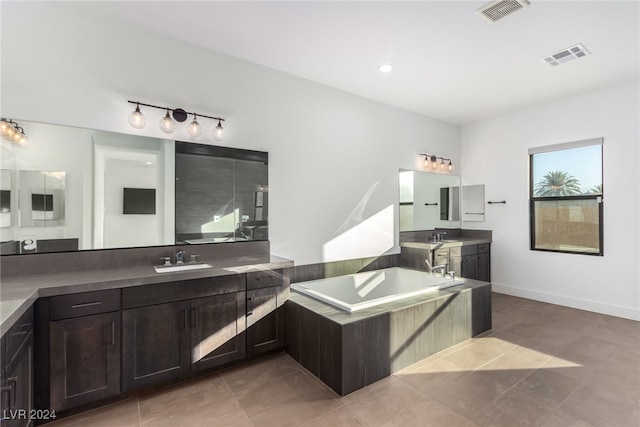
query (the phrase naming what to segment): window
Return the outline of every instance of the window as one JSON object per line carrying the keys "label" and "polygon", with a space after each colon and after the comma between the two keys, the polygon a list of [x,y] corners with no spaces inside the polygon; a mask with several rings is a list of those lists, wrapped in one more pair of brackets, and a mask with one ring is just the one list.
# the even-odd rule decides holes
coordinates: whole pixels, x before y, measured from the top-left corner
{"label": "window", "polygon": [[594,139],[529,149],[530,165],[530,215],[531,249],[536,250],[595,255],[603,256],[603,221],[602,138]]}

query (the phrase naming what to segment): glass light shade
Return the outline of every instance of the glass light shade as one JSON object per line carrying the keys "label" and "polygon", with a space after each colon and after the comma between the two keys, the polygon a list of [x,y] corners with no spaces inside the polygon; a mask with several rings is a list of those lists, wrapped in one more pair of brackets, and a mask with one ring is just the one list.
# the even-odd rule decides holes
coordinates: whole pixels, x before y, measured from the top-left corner
{"label": "glass light shade", "polygon": [[169,112],[168,110],[164,118],[160,121],[159,125],[161,130],[165,133],[169,134],[174,132],[176,128],[176,122],[170,117]]}
{"label": "glass light shade", "polygon": [[137,129],[141,129],[145,127],[146,125],[146,119],[139,109],[139,106],[137,106],[135,111],[130,114],[128,118],[129,124],[133,127]]}
{"label": "glass light shade", "polygon": [[219,121],[217,126],[213,129],[212,133],[213,137],[216,141],[223,141],[225,137],[224,133],[224,129]]}
{"label": "glass light shade", "polygon": [[7,121],[3,119],[0,122],[0,132],[4,135],[7,131],[9,128],[13,128],[13,125]]}
{"label": "glass light shade", "polygon": [[453,171],[454,167],[451,161],[449,161],[448,168],[449,171]]}
{"label": "glass light shade", "polygon": [[440,165],[440,170],[444,171],[445,169],[445,165],[444,160],[441,160]]}
{"label": "glass light shade", "polygon": [[431,166],[433,169],[437,169],[437,160],[435,156],[434,155],[431,159]]}
{"label": "glass light shade", "polygon": [[16,128],[12,125],[8,126],[3,130],[3,132],[2,136],[6,139],[10,141],[14,139],[13,138],[16,132],[17,132]]}
{"label": "glass light shade", "polygon": [[21,144],[25,143],[27,138],[26,139],[26,135],[24,135],[24,133],[16,131],[13,137],[13,139],[16,143]]}
{"label": "glass light shade", "polygon": [[425,168],[429,168],[430,166],[430,160],[428,156],[424,158],[423,165]]}
{"label": "glass light shade", "polygon": [[188,125],[187,130],[190,136],[195,137],[199,137],[202,133],[202,129],[200,125],[194,116],[194,118],[192,122]]}

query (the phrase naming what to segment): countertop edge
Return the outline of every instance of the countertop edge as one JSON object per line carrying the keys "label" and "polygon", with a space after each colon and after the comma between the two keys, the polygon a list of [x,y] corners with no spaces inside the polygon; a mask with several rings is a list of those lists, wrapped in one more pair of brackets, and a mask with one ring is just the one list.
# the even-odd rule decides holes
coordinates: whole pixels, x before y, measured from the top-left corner
{"label": "countertop edge", "polygon": [[400,247],[434,250],[442,248],[448,248],[466,246],[484,244],[488,244],[492,243],[492,240],[487,238],[469,238],[465,239],[462,239],[451,242],[426,242],[410,241],[400,242]]}
{"label": "countertop edge", "polygon": [[[82,276],[90,273],[86,271],[78,271],[69,273],[46,276],[36,275],[29,276],[3,277],[0,292],[0,307],[1,311],[0,336],[4,335],[27,310],[35,303],[38,298],[109,289],[121,289],[131,287],[173,282],[195,279],[206,278],[284,268],[292,268],[295,261],[271,255],[268,261],[249,264],[232,264],[204,269],[170,273],[156,273],[152,266],[133,267],[129,269],[102,270],[99,276],[88,280],[82,280]],[[6,293],[16,293],[20,294],[10,298],[6,298]],[[35,282],[45,282],[40,285]]]}

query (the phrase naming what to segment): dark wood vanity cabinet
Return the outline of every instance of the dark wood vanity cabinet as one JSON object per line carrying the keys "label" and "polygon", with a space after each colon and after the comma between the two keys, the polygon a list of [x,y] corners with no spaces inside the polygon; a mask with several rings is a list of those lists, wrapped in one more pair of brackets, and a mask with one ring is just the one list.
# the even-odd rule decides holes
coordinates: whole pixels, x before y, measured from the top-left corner
{"label": "dark wood vanity cabinet", "polygon": [[490,243],[484,243],[482,244],[477,244],[449,247],[444,247],[433,250],[403,247],[401,254],[401,265],[407,267],[429,272],[429,268],[424,259],[431,260],[431,266],[438,266],[447,265],[447,270],[455,272],[455,276],[485,281],[491,281],[490,270]]}
{"label": "dark wood vanity cabinet", "polygon": [[31,419],[34,397],[33,390],[34,378],[33,374],[34,364],[33,310],[31,307],[2,338],[2,364],[0,386],[2,413],[2,419],[0,425],[8,427],[24,427],[34,425]]}
{"label": "dark wood vanity cabinet", "polygon": [[191,301],[191,370],[201,370],[244,359],[246,355],[246,339],[245,292],[236,292],[238,293],[219,295],[199,299]]}
{"label": "dark wood vanity cabinet", "polygon": [[[246,330],[245,287],[244,274],[200,279],[124,289],[123,301],[125,308],[137,306],[123,311],[123,390],[128,391],[187,377],[194,372],[246,358]],[[184,296],[195,297],[187,300],[174,301]]]}
{"label": "dark wood vanity cabinet", "polygon": [[51,298],[51,321],[49,325],[50,366],[50,409],[58,411],[74,407],[119,394],[121,390],[120,381],[121,353],[121,336],[120,290],[109,290],[68,295]]}
{"label": "dark wood vanity cabinet", "polygon": [[285,312],[284,303],[289,297],[289,277],[284,270],[266,270],[253,273],[247,273],[247,356],[251,357],[283,348],[286,344],[285,327]]}
{"label": "dark wood vanity cabinet", "polygon": [[123,390],[127,391],[142,387],[162,381],[185,378],[190,372],[190,333],[188,316],[191,305],[189,300],[138,308],[123,311]]}
{"label": "dark wood vanity cabinet", "polygon": [[[24,346],[7,333],[2,340],[3,355],[8,348],[15,352],[19,346],[22,356],[12,358],[26,362],[11,362],[2,372],[2,407],[23,407],[22,400],[35,401],[35,408],[62,411],[102,400],[124,393],[182,380],[202,371],[281,349],[285,347],[284,302],[289,296],[289,269],[243,273],[41,298],[36,302],[35,353],[33,344]],[[28,379],[29,389],[14,384],[14,376],[29,377],[34,370],[30,367],[35,355],[36,380]],[[5,424],[12,426],[23,426],[28,424]],[[31,324],[33,329],[33,310]]]}

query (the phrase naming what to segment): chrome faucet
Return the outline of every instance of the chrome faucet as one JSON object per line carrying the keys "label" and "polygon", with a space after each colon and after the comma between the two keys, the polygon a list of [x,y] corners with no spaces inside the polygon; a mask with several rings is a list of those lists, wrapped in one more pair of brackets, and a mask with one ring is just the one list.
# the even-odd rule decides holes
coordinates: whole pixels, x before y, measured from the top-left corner
{"label": "chrome faucet", "polygon": [[441,273],[442,277],[446,277],[447,269],[447,264],[442,265],[434,266],[431,268],[432,274],[434,270],[441,270]]}
{"label": "chrome faucet", "polygon": [[447,272],[447,264],[432,266],[428,259],[425,259],[425,263],[426,263],[430,272],[433,276],[434,270],[441,270],[441,273],[443,277],[445,277]]}
{"label": "chrome faucet", "polygon": [[185,251],[181,250],[177,252],[176,257],[176,265],[181,265],[184,263],[183,260],[185,253]]}

